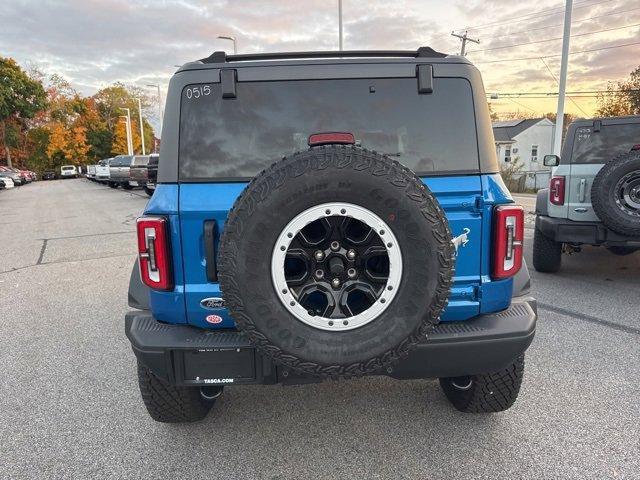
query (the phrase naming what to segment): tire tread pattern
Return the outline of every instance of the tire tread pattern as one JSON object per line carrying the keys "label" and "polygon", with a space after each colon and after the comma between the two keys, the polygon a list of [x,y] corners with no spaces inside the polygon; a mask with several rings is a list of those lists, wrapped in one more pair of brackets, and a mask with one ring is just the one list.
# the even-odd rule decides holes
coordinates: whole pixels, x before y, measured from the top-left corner
{"label": "tire tread pattern", "polygon": [[[257,349],[269,357],[276,363],[299,373],[326,378],[351,378],[373,373],[395,364],[407,356],[412,348],[422,341],[439,321],[440,315],[447,303],[453,278],[455,255],[450,232],[444,211],[424,184],[411,170],[386,156],[360,147],[344,146],[338,147],[332,146],[317,147],[282,158],[253,178],[238,198],[229,212],[220,243],[218,264],[220,285],[228,309],[240,329],[245,332]],[[406,196],[419,204],[423,217],[430,224],[438,246],[438,260],[440,264],[438,286],[427,313],[411,335],[394,348],[370,360],[349,365],[326,365],[304,360],[283,350],[272,343],[255,325],[251,318],[246,314],[241,286],[235,281],[234,274],[237,270],[237,260],[241,254],[235,240],[241,237],[244,227],[243,222],[249,222],[257,204],[286,183],[288,177],[294,178],[313,170],[323,170],[330,167],[340,170],[348,168],[365,172],[377,177],[386,177],[389,184],[403,191]],[[335,148],[341,148],[341,155],[335,155]]]}
{"label": "tire tread pattern", "polygon": [[472,384],[468,390],[460,390],[454,387],[449,378],[440,379],[441,385],[446,396],[456,409],[466,413],[492,413],[506,410],[512,406],[517,398],[519,393],[524,373],[524,355],[520,355],[509,367],[496,372],[471,376]]}
{"label": "tire tread pattern", "polygon": [[151,417],[158,422],[170,423],[193,422],[204,419],[213,405],[213,401],[207,401],[202,398],[197,387],[181,387],[172,385],[155,375],[146,367],[138,362],[138,380],[142,399]]}
{"label": "tire tread pattern", "polygon": [[614,183],[618,181],[621,175],[618,172],[626,169],[628,165],[635,164],[640,172],[640,151],[632,151],[620,154],[605,164],[596,176],[593,182],[591,190],[591,202],[594,210],[599,219],[609,228],[623,235],[636,236],[640,236],[640,217],[634,219],[630,216],[618,211],[618,208],[613,199],[609,195]]}
{"label": "tire tread pattern", "polygon": [[555,273],[560,269],[562,257],[562,244],[546,237],[537,227],[534,231],[533,252],[533,264],[536,271],[547,273]]}

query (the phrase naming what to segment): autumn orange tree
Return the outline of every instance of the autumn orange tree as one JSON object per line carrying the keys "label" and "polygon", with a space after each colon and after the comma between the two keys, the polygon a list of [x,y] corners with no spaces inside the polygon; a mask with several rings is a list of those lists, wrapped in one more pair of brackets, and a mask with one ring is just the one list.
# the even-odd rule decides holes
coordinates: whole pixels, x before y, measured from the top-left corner
{"label": "autumn orange tree", "polygon": [[18,165],[40,172],[46,169],[58,168],[61,164],[72,163],[78,165],[93,163],[118,153],[127,153],[125,128],[121,116],[125,113],[123,108],[130,108],[132,120],[131,128],[135,153],[141,153],[141,140],[139,123],[138,98],[142,107],[145,145],[150,152],[156,138],[147,117],[147,112],[152,113],[153,102],[142,88],[117,83],[102,89],[94,95],[87,97],[81,95],[60,75],[46,75],[33,66],[24,71],[13,60],[0,58],[0,160],[4,157],[8,163],[13,159]]}

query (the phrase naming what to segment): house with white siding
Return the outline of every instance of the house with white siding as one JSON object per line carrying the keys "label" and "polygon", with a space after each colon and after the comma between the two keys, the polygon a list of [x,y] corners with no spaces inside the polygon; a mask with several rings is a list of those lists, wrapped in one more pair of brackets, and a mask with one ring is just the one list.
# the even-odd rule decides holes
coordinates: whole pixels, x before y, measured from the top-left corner
{"label": "house with white siding", "polygon": [[518,119],[506,121],[501,121],[492,123],[497,155],[501,168],[508,166],[512,162],[518,161],[522,166],[521,171],[527,175],[526,188],[539,188],[547,184],[550,174],[549,167],[543,166],[543,159],[545,155],[553,153],[554,122],[546,118],[536,118],[534,119]]}

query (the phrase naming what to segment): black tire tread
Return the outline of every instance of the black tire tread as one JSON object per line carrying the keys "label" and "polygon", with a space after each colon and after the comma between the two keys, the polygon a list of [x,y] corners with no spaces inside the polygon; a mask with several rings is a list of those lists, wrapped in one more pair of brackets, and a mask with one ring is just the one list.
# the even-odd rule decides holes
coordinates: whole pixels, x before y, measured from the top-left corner
{"label": "black tire tread", "polygon": [[562,252],[562,244],[546,237],[537,227],[534,231],[533,254],[533,264],[536,271],[544,273],[556,273],[561,268]]}
{"label": "black tire tread", "polygon": [[[640,236],[640,218],[634,221],[631,216],[617,213],[617,208],[608,194],[610,185],[618,180],[617,176],[620,169],[624,170],[629,164],[637,164],[638,169],[640,169],[640,151],[632,151],[630,152],[622,153],[606,163],[596,176],[593,182],[591,190],[591,201],[594,211],[600,220],[609,228],[623,235],[636,236]],[[613,215],[614,211],[617,215]]]}
{"label": "black tire tread", "polygon": [[374,373],[397,363],[425,338],[439,321],[440,314],[447,304],[455,268],[455,253],[445,213],[433,196],[428,194],[428,189],[412,171],[398,162],[384,155],[389,168],[375,164],[379,157],[377,152],[354,146],[342,146],[354,159],[346,168],[356,168],[360,161],[369,162],[369,167],[363,170],[375,176],[387,176],[389,183],[403,190],[405,194],[421,204],[424,218],[431,224],[435,237],[440,241],[439,262],[442,267],[438,288],[431,302],[429,311],[410,336],[394,348],[366,362],[361,362],[350,365],[326,365],[304,360],[276,346],[257,329],[251,318],[243,313],[245,309],[241,292],[242,286],[236,282],[233,273],[237,271],[236,258],[241,255],[234,240],[243,230],[242,220],[235,212],[241,209],[247,211],[249,217],[254,210],[253,205],[269,195],[270,191],[282,187],[287,176],[297,176],[310,169],[321,168],[315,162],[317,154],[322,155],[326,147],[317,147],[282,158],[253,178],[236,200],[228,215],[220,243],[220,250],[218,262],[220,287],[224,294],[227,307],[239,328],[244,331],[258,350],[272,359],[275,363],[289,368],[298,373],[325,378],[352,378]]}
{"label": "black tire tread", "polygon": [[451,379],[447,378],[440,379],[441,386],[446,396],[457,410],[467,413],[493,413],[506,410],[512,406],[517,398],[519,393],[524,373],[524,355],[521,355],[508,367],[500,371],[486,374],[471,375],[472,385],[468,390],[459,390],[451,385]]}
{"label": "black tire tread", "polygon": [[155,375],[146,367],[138,362],[138,379],[141,396],[150,416],[156,421],[166,423],[196,422],[205,418],[214,402],[203,400],[198,387],[179,387],[170,384]]}

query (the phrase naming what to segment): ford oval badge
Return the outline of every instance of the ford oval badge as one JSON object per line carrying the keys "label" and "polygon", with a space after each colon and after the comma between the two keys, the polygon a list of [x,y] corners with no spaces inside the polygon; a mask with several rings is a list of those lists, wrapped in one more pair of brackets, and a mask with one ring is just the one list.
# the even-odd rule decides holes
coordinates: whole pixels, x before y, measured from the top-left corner
{"label": "ford oval badge", "polygon": [[224,299],[217,297],[209,297],[211,298],[206,298],[201,300],[200,303],[201,306],[206,309],[212,309],[223,308],[225,304]]}

